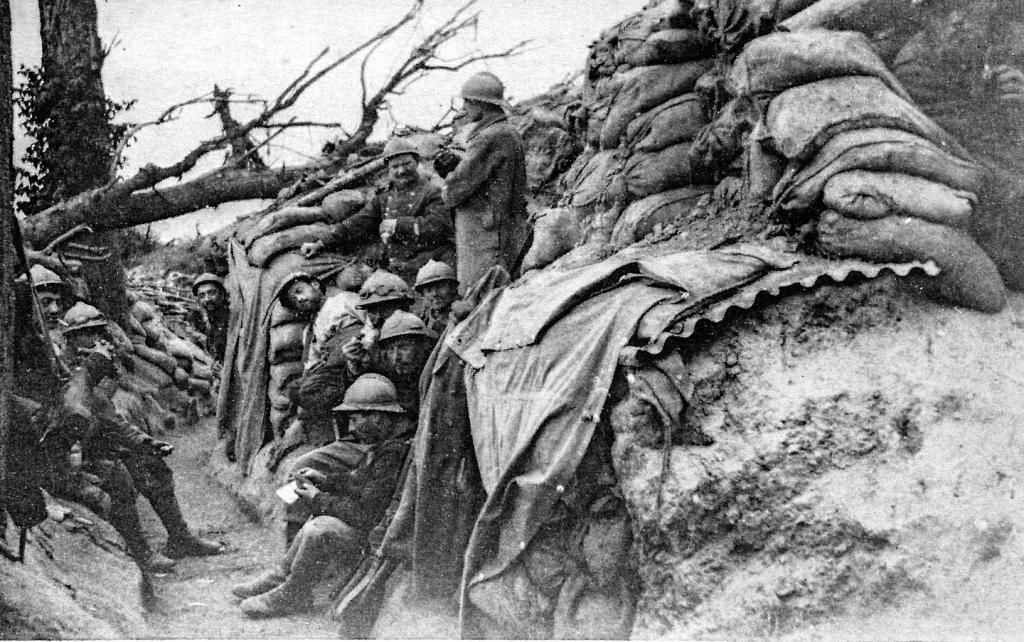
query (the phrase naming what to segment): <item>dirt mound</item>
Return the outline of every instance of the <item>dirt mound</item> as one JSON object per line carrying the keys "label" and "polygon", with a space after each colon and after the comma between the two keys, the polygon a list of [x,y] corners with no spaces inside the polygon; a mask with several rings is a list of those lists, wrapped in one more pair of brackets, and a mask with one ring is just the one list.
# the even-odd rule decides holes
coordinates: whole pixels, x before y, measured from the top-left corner
{"label": "dirt mound", "polygon": [[792,295],[742,315],[689,340],[683,350],[696,386],[688,419],[716,441],[711,447],[672,446],[666,463],[660,428],[647,421],[630,421],[625,408],[617,408],[615,466],[633,518],[642,588],[633,637],[691,638],[825,634],[842,638],[947,637],[957,635],[1020,636],[1021,584],[1024,573],[1015,527],[1024,517],[1015,496],[1024,489],[1020,476],[1024,455],[1016,433],[1024,418],[1019,392],[1024,373],[1016,348],[1024,339],[1024,328],[1013,315],[1024,306],[1024,296],[1013,295],[1001,315],[989,315],[933,304],[891,278],[848,286],[831,286]]}

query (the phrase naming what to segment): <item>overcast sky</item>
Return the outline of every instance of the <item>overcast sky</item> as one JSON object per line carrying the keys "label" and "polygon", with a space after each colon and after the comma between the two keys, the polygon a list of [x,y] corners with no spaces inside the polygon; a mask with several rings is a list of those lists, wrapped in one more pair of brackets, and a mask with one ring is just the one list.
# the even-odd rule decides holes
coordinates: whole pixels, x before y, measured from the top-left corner
{"label": "overcast sky", "polygon": [[[274,97],[326,46],[337,56],[399,18],[412,3],[404,0],[160,0],[99,0],[99,33],[105,45],[114,44],[103,71],[106,92],[111,99],[139,101],[126,118],[134,122],[152,119],[170,105],[209,92],[214,84],[263,97]],[[477,70],[488,69],[504,79],[509,97],[522,99],[541,92],[583,67],[588,44],[605,28],[644,5],[644,0],[478,0],[477,7],[481,14],[478,29],[446,50],[446,56],[456,56],[475,50],[502,50],[521,40],[532,40],[528,52],[513,59],[482,62],[455,74],[437,72],[394,99],[377,132],[384,137],[396,123],[431,127],[444,112],[464,79]],[[206,119],[210,108],[198,105],[185,112],[177,122],[144,130],[128,151],[128,172],[147,162],[168,163],[177,160],[200,140],[220,133],[216,119]],[[303,120],[330,121],[356,125],[359,113],[358,64],[339,67],[306,93],[288,114]],[[367,67],[371,88],[388,74],[412,44],[463,3],[446,0],[428,0],[420,19],[377,50]],[[12,8],[15,67],[39,63],[38,14],[34,0],[14,0]],[[271,161],[294,162],[317,153],[323,141],[338,134],[322,129],[290,131],[276,139]],[[158,226],[162,236],[195,231],[192,218]],[[223,158],[215,153],[204,169]],[[242,121],[247,113],[238,106],[236,117]],[[16,141],[19,156],[25,141]]]}

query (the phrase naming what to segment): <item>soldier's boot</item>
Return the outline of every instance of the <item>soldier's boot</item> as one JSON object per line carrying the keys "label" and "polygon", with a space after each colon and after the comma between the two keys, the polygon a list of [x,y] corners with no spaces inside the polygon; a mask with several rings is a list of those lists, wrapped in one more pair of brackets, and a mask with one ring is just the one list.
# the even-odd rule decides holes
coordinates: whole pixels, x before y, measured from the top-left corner
{"label": "soldier's boot", "polygon": [[168,534],[165,554],[169,557],[175,559],[191,556],[204,556],[215,555],[223,552],[224,546],[219,542],[202,538],[192,533],[182,514],[176,497],[172,488],[148,493],[147,498],[163,524]]}
{"label": "soldier's boot", "polygon": [[247,598],[263,594],[283,584],[287,578],[284,572],[281,568],[275,567],[258,577],[248,582],[236,585],[231,589],[231,593],[238,597]]}
{"label": "soldier's boot", "polygon": [[239,604],[242,611],[251,618],[279,617],[308,610],[313,607],[314,593],[318,583],[335,570],[335,565],[349,557],[346,553],[360,544],[355,531],[336,518],[321,516],[308,521],[299,532],[282,561],[282,569],[287,569],[285,581],[274,589],[259,595],[245,599]]}
{"label": "soldier's boot", "polygon": [[122,506],[112,509],[110,522],[125,540],[130,555],[141,570],[156,573],[165,573],[172,572],[176,566],[174,561],[151,549],[142,530],[138,515],[133,506],[129,510]]}

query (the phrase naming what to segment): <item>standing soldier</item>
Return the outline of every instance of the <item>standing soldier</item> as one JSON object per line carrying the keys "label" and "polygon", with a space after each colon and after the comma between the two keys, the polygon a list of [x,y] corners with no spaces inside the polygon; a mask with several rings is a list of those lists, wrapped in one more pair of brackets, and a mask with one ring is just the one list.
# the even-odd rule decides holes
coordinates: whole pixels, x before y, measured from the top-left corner
{"label": "standing soldier", "polygon": [[391,139],[385,147],[383,157],[387,165],[389,182],[386,189],[375,195],[358,213],[344,221],[326,238],[301,246],[300,253],[309,258],[325,250],[346,248],[380,239],[387,249],[388,269],[408,282],[412,280],[417,270],[431,258],[448,258],[453,252],[453,235],[451,213],[442,201],[439,189],[421,176],[418,170],[419,151],[412,143],[397,137]]}
{"label": "standing soldier", "polygon": [[443,149],[435,159],[435,169],[447,179],[442,194],[445,204],[455,210],[455,231],[458,279],[463,289],[472,288],[490,267],[500,265],[511,274],[525,238],[527,224],[526,191],[527,182],[524,146],[521,137],[509,122],[505,111],[504,86],[496,76],[488,72],[481,72],[469,78],[461,88],[466,120],[474,124],[465,156],[456,163],[455,153]]}
{"label": "standing soldier", "polygon": [[458,298],[458,290],[459,284],[454,271],[449,265],[436,261],[429,261],[418,273],[414,287],[417,293],[421,295],[422,299],[418,314],[430,330],[438,335],[442,334],[446,328],[448,323],[452,305]]}
{"label": "standing soldier", "polygon": [[203,273],[195,279],[192,286],[192,291],[202,308],[202,316],[194,319],[194,323],[199,331],[206,335],[207,339],[205,348],[213,356],[215,360],[222,363],[224,359],[227,341],[229,313],[228,295],[221,278],[211,273]]}

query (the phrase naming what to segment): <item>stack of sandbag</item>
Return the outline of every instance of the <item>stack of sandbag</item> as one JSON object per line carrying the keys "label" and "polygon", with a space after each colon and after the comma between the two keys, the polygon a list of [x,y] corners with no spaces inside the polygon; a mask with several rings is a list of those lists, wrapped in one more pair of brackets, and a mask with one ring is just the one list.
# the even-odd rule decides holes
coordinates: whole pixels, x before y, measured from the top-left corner
{"label": "stack of sandbag", "polygon": [[580,88],[570,83],[559,83],[543,94],[517,104],[511,120],[522,137],[525,150],[530,211],[534,211],[555,205],[559,197],[559,177],[566,172],[582,149],[579,121],[581,103]]}
{"label": "stack of sandbag", "polygon": [[[778,0],[701,0],[689,2],[673,1],[654,2],[605,32],[591,48],[586,67],[582,95],[588,146],[562,178],[563,197],[557,210],[535,214],[534,243],[529,260],[530,267],[541,267],[567,252],[574,244],[597,244],[619,249],[683,219],[741,153],[742,122],[750,120],[741,104],[722,107],[724,78],[730,61],[745,41],[769,30],[774,24]],[[785,3],[787,12],[806,7],[806,0]]]}
{"label": "stack of sandbag", "polygon": [[862,33],[809,30],[790,33],[775,33],[751,41],[736,60],[729,77],[730,91],[767,103],[762,117],[748,143],[747,183],[769,193],[773,209],[795,223],[818,217],[817,249],[827,255],[860,257],[880,262],[933,261],[943,270],[935,285],[940,296],[955,303],[987,311],[1000,310],[1005,300],[1004,286],[993,263],[966,231],[984,182],[985,170],[951,137],[913,104]]}
{"label": "stack of sandbag", "polygon": [[327,195],[319,206],[307,207],[290,207],[270,212],[239,230],[238,238],[246,249],[250,264],[263,268],[275,257],[285,252],[296,249],[304,243],[322,239],[334,225],[343,221],[359,210],[365,202],[365,195],[360,190],[343,190]]}
{"label": "stack of sandbag", "polygon": [[166,324],[160,311],[153,304],[140,300],[134,303],[130,311],[129,326],[129,336],[134,346],[133,362],[134,372],[159,389],[172,387],[197,394],[209,394],[214,384],[213,358],[187,337],[179,336]]}
{"label": "stack of sandbag", "polygon": [[268,358],[269,368],[269,381],[267,393],[270,407],[270,422],[276,436],[283,434],[297,409],[299,386],[303,369],[304,334],[308,319],[280,305],[280,301],[275,301],[271,309],[270,330]]}

